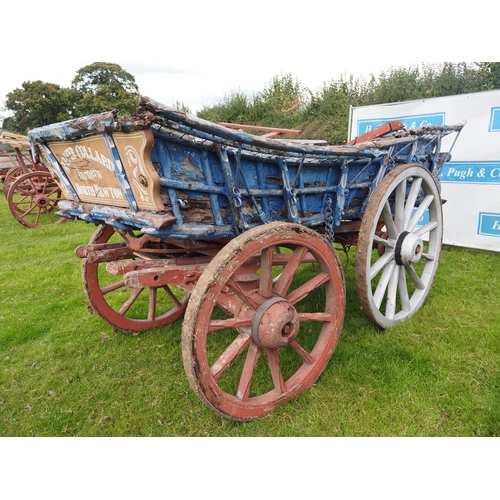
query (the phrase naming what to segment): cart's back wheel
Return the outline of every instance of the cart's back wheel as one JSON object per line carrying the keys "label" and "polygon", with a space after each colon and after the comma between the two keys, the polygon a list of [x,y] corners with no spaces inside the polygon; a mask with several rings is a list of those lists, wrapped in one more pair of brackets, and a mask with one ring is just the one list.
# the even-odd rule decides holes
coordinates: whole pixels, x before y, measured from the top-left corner
{"label": "cart's back wheel", "polygon": [[315,232],[300,225],[284,223],[272,223],[246,231],[226,245],[207,267],[194,289],[183,323],[183,362],[191,386],[203,402],[219,414],[235,420],[246,421],[268,414],[277,406],[293,398],[311,386],[323,371],[335,348],[343,323],[345,308],[345,292],[342,268],[331,246]]}
{"label": "cart's back wheel", "polygon": [[[107,262],[89,262],[85,257],[82,266],[82,279],[87,299],[93,310],[99,314],[104,320],[120,330],[133,333],[169,324],[181,318],[186,308],[190,296],[187,292],[175,286],[146,287],[133,289],[126,286],[122,275],[109,274],[106,269]],[[110,225],[102,225],[92,236],[89,244],[124,243],[126,239]]]}
{"label": "cart's back wheel", "polygon": [[[438,267],[443,234],[442,204],[438,187],[431,173],[425,168],[416,164],[398,166],[386,176],[377,187],[369,203],[361,224],[356,255],[356,286],[361,307],[370,321],[382,328],[388,328],[408,319],[422,306],[430,290]],[[385,225],[384,235],[376,235],[376,227],[381,217]]]}
{"label": "cart's back wheel", "polygon": [[58,202],[63,198],[61,190],[54,181],[50,173],[45,171],[33,171],[17,176],[11,184],[8,192],[7,199],[9,208],[14,218],[27,227],[37,227],[63,223],[67,219],[56,216],[53,212],[57,207]]}

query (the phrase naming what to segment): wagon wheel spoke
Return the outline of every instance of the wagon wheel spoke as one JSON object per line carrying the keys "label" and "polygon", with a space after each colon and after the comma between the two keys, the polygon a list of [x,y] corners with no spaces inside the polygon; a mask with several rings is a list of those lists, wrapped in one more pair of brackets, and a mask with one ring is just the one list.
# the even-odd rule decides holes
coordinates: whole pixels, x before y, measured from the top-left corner
{"label": "wagon wheel spoke", "polygon": [[273,382],[276,391],[281,394],[286,393],[286,388],[284,379],[283,374],[280,369],[279,362],[279,351],[276,349],[265,349]]}
{"label": "wagon wheel spoke", "polygon": [[261,262],[259,284],[259,294],[263,297],[267,298],[271,296],[273,284],[272,265],[273,247],[269,247],[262,250],[261,257]]}
{"label": "wagon wheel spoke", "polygon": [[240,333],[233,341],[229,346],[219,357],[214,364],[210,368],[210,372],[216,381],[224,371],[229,367],[230,363],[248,347],[251,342],[251,339],[249,335],[244,333]]}
{"label": "wagon wheel spoke", "polygon": [[306,350],[297,343],[297,341],[293,341],[290,345],[292,349],[299,354],[304,361],[310,365],[314,364],[314,357],[309,354]]}
{"label": "wagon wheel spoke", "polygon": [[287,299],[291,304],[295,304],[307,296],[314,290],[320,286],[325,284],[330,278],[329,273],[323,272],[325,273],[320,273],[310,280],[297,288],[287,295]]}
{"label": "wagon wheel spoke", "polygon": [[7,199],[9,190],[11,186],[17,178],[25,173],[20,165],[12,168],[8,171],[6,176],[4,180],[3,189],[6,200]]}
{"label": "wagon wheel spoke", "polygon": [[143,291],[145,289],[141,288],[133,291],[132,295],[129,298],[123,305],[119,310],[118,313],[123,316],[124,316]]}
{"label": "wagon wheel spoke", "polygon": [[405,273],[400,269],[398,280],[398,287],[402,310],[406,312],[410,312],[411,308],[409,296],[408,291],[408,285],[407,285]]}
{"label": "wagon wheel spoke", "polygon": [[294,251],[292,256],[286,265],[284,269],[274,287],[274,293],[280,296],[284,296],[288,290],[291,284],[293,278],[298,267],[307,254],[308,249],[303,247],[297,247]]}
{"label": "wagon wheel spoke", "polygon": [[413,180],[407,199],[405,206],[404,215],[404,219],[405,225],[408,223],[412,215],[412,211],[414,207],[422,185],[422,179],[418,177]]}
{"label": "wagon wheel spoke", "polygon": [[149,321],[150,321],[154,320],[156,311],[157,291],[158,289],[154,287],[150,287],[149,294],[150,295],[149,302],[148,316],[147,317]]}
{"label": "wagon wheel spoke", "polygon": [[161,287],[167,294],[168,296],[172,301],[175,305],[177,307],[182,307],[182,303],[181,302],[175,295],[168,285],[166,285]]}
{"label": "wagon wheel spoke", "polygon": [[382,275],[380,279],[377,284],[377,287],[374,293],[373,298],[374,303],[376,307],[380,307],[385,296],[387,289],[395,268],[395,264],[393,261],[386,265],[383,269]]}
{"label": "wagon wheel spoke", "polygon": [[[377,187],[369,202],[361,224],[356,255],[356,286],[361,307],[370,321],[383,328],[387,328],[407,319],[415,313],[423,304],[431,288],[438,265],[442,238],[442,211],[440,193],[432,174],[425,168],[416,164],[399,166],[391,171]],[[388,235],[385,239],[375,233],[381,216],[386,227]]]}
{"label": "wagon wheel spoke", "polygon": [[251,320],[247,318],[241,318],[237,317],[235,318],[231,318],[223,320],[210,320],[208,328],[210,332],[220,330],[227,328],[242,328],[250,326]]}
{"label": "wagon wheel spoke", "polygon": [[383,218],[390,238],[395,239],[398,232],[395,223],[393,219],[393,214],[392,214],[390,205],[388,201],[386,201],[383,206],[382,213]]}
{"label": "wagon wheel spoke", "polygon": [[394,242],[391,241],[383,238],[375,234],[373,239],[376,244],[390,249],[394,248]]}
{"label": "wagon wheel spoke", "polygon": [[386,315],[389,319],[393,319],[395,315],[396,307],[396,298],[398,291],[398,286],[400,270],[400,266],[393,266],[388,283],[387,289],[386,308]]}
{"label": "wagon wheel spoke", "polygon": [[[123,276],[109,273],[106,268],[107,262],[90,263],[85,257],[82,264],[82,278],[87,299],[91,306],[104,320],[122,331],[136,333],[148,329],[170,324],[183,316],[189,297],[189,293],[173,285],[164,285],[160,287],[141,287],[133,289],[126,286]],[[89,245],[127,242],[127,238],[133,238],[127,233],[122,234],[111,226],[103,225],[92,236]],[[141,260],[135,256],[132,260]],[[121,260],[123,257],[115,257]]]}
{"label": "wagon wheel spoke", "polygon": [[239,300],[247,305],[252,308],[257,308],[262,300],[252,291],[245,291],[242,287],[232,278],[228,280],[227,285],[232,291]]}
{"label": "wagon wheel spoke", "polygon": [[[322,372],[336,345],[344,315],[345,295],[341,266],[331,246],[314,231],[293,224],[273,223],[246,231],[226,245],[207,267],[198,282],[187,309],[183,327],[183,363],[191,385],[203,402],[220,414],[232,419],[246,421],[267,414],[280,404],[296,396],[310,386]],[[254,262],[258,262],[256,282],[237,281]],[[315,265],[303,264],[308,253],[307,262],[315,261]],[[221,309],[228,317],[220,319]],[[273,277],[279,275],[273,286]]]}
{"label": "wagon wheel spoke", "polygon": [[260,347],[254,344],[249,344],[247,352],[244,365],[236,394],[236,397],[240,400],[246,402],[249,398],[252,380],[257,364],[261,351]]}
{"label": "wagon wheel spoke", "polygon": [[[397,186],[395,194],[394,224],[396,232],[401,232],[404,228],[405,223],[404,218],[405,205],[406,197],[406,192],[407,184],[406,179],[403,179],[401,183]],[[386,222],[388,218],[392,218],[392,213],[389,208],[389,211],[384,214],[384,219]]]}
{"label": "wagon wheel spoke", "polygon": [[421,290],[425,290],[425,285],[421,278],[418,275],[415,269],[412,265],[405,265],[404,267],[412,281],[415,285],[417,289]]}
{"label": "wagon wheel spoke", "polygon": [[121,288],[125,286],[125,284],[124,280],[121,280],[117,282],[104,287],[100,289],[102,295],[105,295]]}
{"label": "wagon wheel spoke", "polygon": [[424,199],[420,204],[414,214],[409,221],[406,230],[409,231],[414,231],[420,219],[421,219],[428,208],[434,200],[434,195],[427,195]]}
{"label": "wagon wheel spoke", "polygon": [[438,223],[435,221],[433,221],[428,223],[420,228],[415,229],[415,232],[414,230],[415,235],[422,236],[429,232],[435,230],[433,229],[438,229]]}

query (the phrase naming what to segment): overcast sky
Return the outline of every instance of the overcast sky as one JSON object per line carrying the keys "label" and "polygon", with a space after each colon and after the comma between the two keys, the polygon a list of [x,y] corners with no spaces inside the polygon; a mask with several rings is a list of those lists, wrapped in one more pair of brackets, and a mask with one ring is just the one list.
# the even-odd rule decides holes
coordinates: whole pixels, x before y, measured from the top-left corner
{"label": "overcast sky", "polygon": [[252,93],[260,91],[276,75],[289,72],[314,93],[325,82],[342,75],[369,76],[394,67],[406,67],[424,62],[492,60],[487,48],[496,46],[497,29],[488,29],[494,18],[490,2],[476,1],[467,5],[469,10],[458,12],[458,3],[446,0],[425,3],[405,2],[404,6],[399,2],[311,0],[252,0],[245,2],[222,0],[161,1],[87,0],[77,3],[57,0],[33,3],[3,2],[0,9],[1,21],[0,110],[4,104],[7,93],[21,86],[23,82],[40,80],[69,87],[77,69],[94,62],[116,62],[135,77],[141,93],[168,105],[178,102],[187,105],[194,111],[219,100],[234,91]]}

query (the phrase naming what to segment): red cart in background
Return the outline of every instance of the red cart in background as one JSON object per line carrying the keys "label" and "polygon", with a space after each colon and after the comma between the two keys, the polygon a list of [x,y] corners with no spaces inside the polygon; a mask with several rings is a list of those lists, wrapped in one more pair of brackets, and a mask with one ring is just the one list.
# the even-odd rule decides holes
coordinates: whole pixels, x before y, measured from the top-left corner
{"label": "red cart in background", "polygon": [[0,179],[3,183],[3,191],[10,210],[15,219],[27,227],[37,227],[60,223],[66,220],[57,216],[54,211],[58,203],[63,197],[60,189],[45,166],[33,161],[26,136],[5,132],[0,135],[0,145],[10,146],[11,151],[0,151]]}

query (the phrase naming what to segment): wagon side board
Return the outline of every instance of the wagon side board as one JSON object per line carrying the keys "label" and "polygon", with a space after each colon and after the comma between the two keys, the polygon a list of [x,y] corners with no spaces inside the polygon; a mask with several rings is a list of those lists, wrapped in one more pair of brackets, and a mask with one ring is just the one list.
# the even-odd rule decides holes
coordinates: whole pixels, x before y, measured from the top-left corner
{"label": "wagon side board", "polygon": [[[135,211],[140,210],[165,210],[160,197],[160,178],[150,159],[150,154],[154,140],[151,129],[146,129],[133,132],[115,132],[110,135],[97,135],[89,136],[73,141],[55,141],[49,143],[50,151],[54,156],[59,167],[59,174],[65,176],[68,183],[60,183],[69,186],[65,191],[66,198],[81,202],[122,207]],[[54,166],[48,163],[47,167],[54,173]]]}

